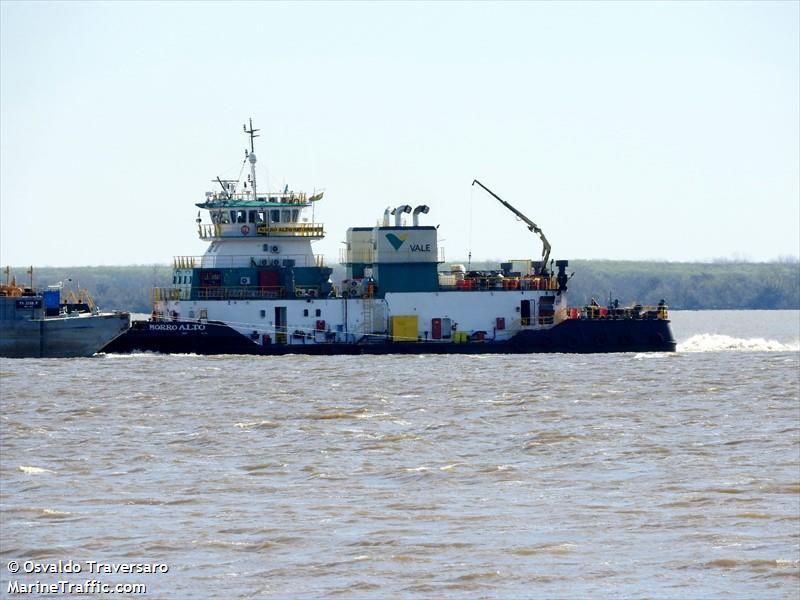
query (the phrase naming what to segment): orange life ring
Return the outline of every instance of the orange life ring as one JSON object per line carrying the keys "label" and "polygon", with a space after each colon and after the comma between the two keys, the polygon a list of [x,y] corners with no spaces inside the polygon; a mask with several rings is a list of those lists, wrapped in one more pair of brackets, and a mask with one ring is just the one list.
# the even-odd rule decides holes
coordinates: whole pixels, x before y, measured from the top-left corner
{"label": "orange life ring", "polygon": [[240,229],[242,234],[245,235],[246,235],[249,233],[250,229],[248,225],[242,225],[241,229]]}

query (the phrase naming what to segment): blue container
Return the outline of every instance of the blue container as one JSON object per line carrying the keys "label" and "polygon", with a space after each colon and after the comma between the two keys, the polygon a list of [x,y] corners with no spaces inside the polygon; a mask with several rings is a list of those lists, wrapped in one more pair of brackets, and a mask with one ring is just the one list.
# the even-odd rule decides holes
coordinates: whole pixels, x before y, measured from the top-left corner
{"label": "blue container", "polygon": [[56,290],[50,291],[44,291],[43,294],[44,304],[45,308],[53,308],[58,309],[60,301],[60,291]]}

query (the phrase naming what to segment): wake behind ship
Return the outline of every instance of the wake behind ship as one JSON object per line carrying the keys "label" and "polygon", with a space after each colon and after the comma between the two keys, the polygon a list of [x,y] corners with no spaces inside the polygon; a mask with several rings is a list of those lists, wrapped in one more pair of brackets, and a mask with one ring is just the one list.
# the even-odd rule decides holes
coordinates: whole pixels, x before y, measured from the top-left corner
{"label": "wake behind ship", "polygon": [[261,192],[257,188],[254,140],[258,136],[250,121],[250,150],[245,152],[251,171],[246,181],[215,179],[221,189],[206,193],[205,201],[195,205],[208,213],[208,222],[197,218],[198,235],[210,244],[204,255],[175,257],[172,287],[153,289],[153,312],[150,320],[134,322],[131,329],[105,346],[105,352],[150,351],[168,353],[283,355],[292,353],[315,354],[607,352],[675,351],[665,302],[653,307],[571,306],[568,301],[568,260],[550,261],[550,245],[540,228],[521,212],[477,181],[473,182],[497,199],[542,239],[542,260],[508,260],[493,270],[471,270],[459,264],[440,272],[445,255],[438,242],[438,228],[419,222],[430,210],[427,205],[388,207],[375,225],[349,228],[339,261],[346,266],[346,279],[335,284],[322,256],[313,253],[312,243],[325,237],[323,225],[314,221],[314,205],[324,197],[322,192],[309,195],[295,191]]}

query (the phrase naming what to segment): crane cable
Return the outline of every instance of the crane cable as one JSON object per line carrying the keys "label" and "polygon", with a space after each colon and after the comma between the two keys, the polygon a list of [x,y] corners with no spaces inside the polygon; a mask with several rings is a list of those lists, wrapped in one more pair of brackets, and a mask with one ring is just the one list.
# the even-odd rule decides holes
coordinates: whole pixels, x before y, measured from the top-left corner
{"label": "crane cable", "polygon": [[473,208],[474,190],[474,186],[470,186],[469,220],[468,248],[468,258],[467,271],[471,271],[472,242],[473,228]]}

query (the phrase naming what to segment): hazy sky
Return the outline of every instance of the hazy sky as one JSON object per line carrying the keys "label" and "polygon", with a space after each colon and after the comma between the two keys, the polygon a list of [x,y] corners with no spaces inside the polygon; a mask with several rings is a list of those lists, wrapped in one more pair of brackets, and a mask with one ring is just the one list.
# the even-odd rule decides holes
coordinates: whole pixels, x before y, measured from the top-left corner
{"label": "hazy sky", "polygon": [[261,187],[327,190],[315,213],[329,235],[314,248],[334,262],[348,226],[372,226],[386,206],[428,204],[432,210],[421,222],[437,225],[447,259],[537,257],[541,243],[498,202],[469,185],[476,177],[537,222],[553,245],[553,258],[705,260],[719,257],[767,260],[800,252],[800,2],[332,3],[238,3],[4,2],[0,3],[0,263],[21,266],[167,263],[176,255],[201,255],[206,247],[196,236],[196,207],[216,176],[236,177],[247,142],[241,126],[249,116],[262,131],[256,147]]}

